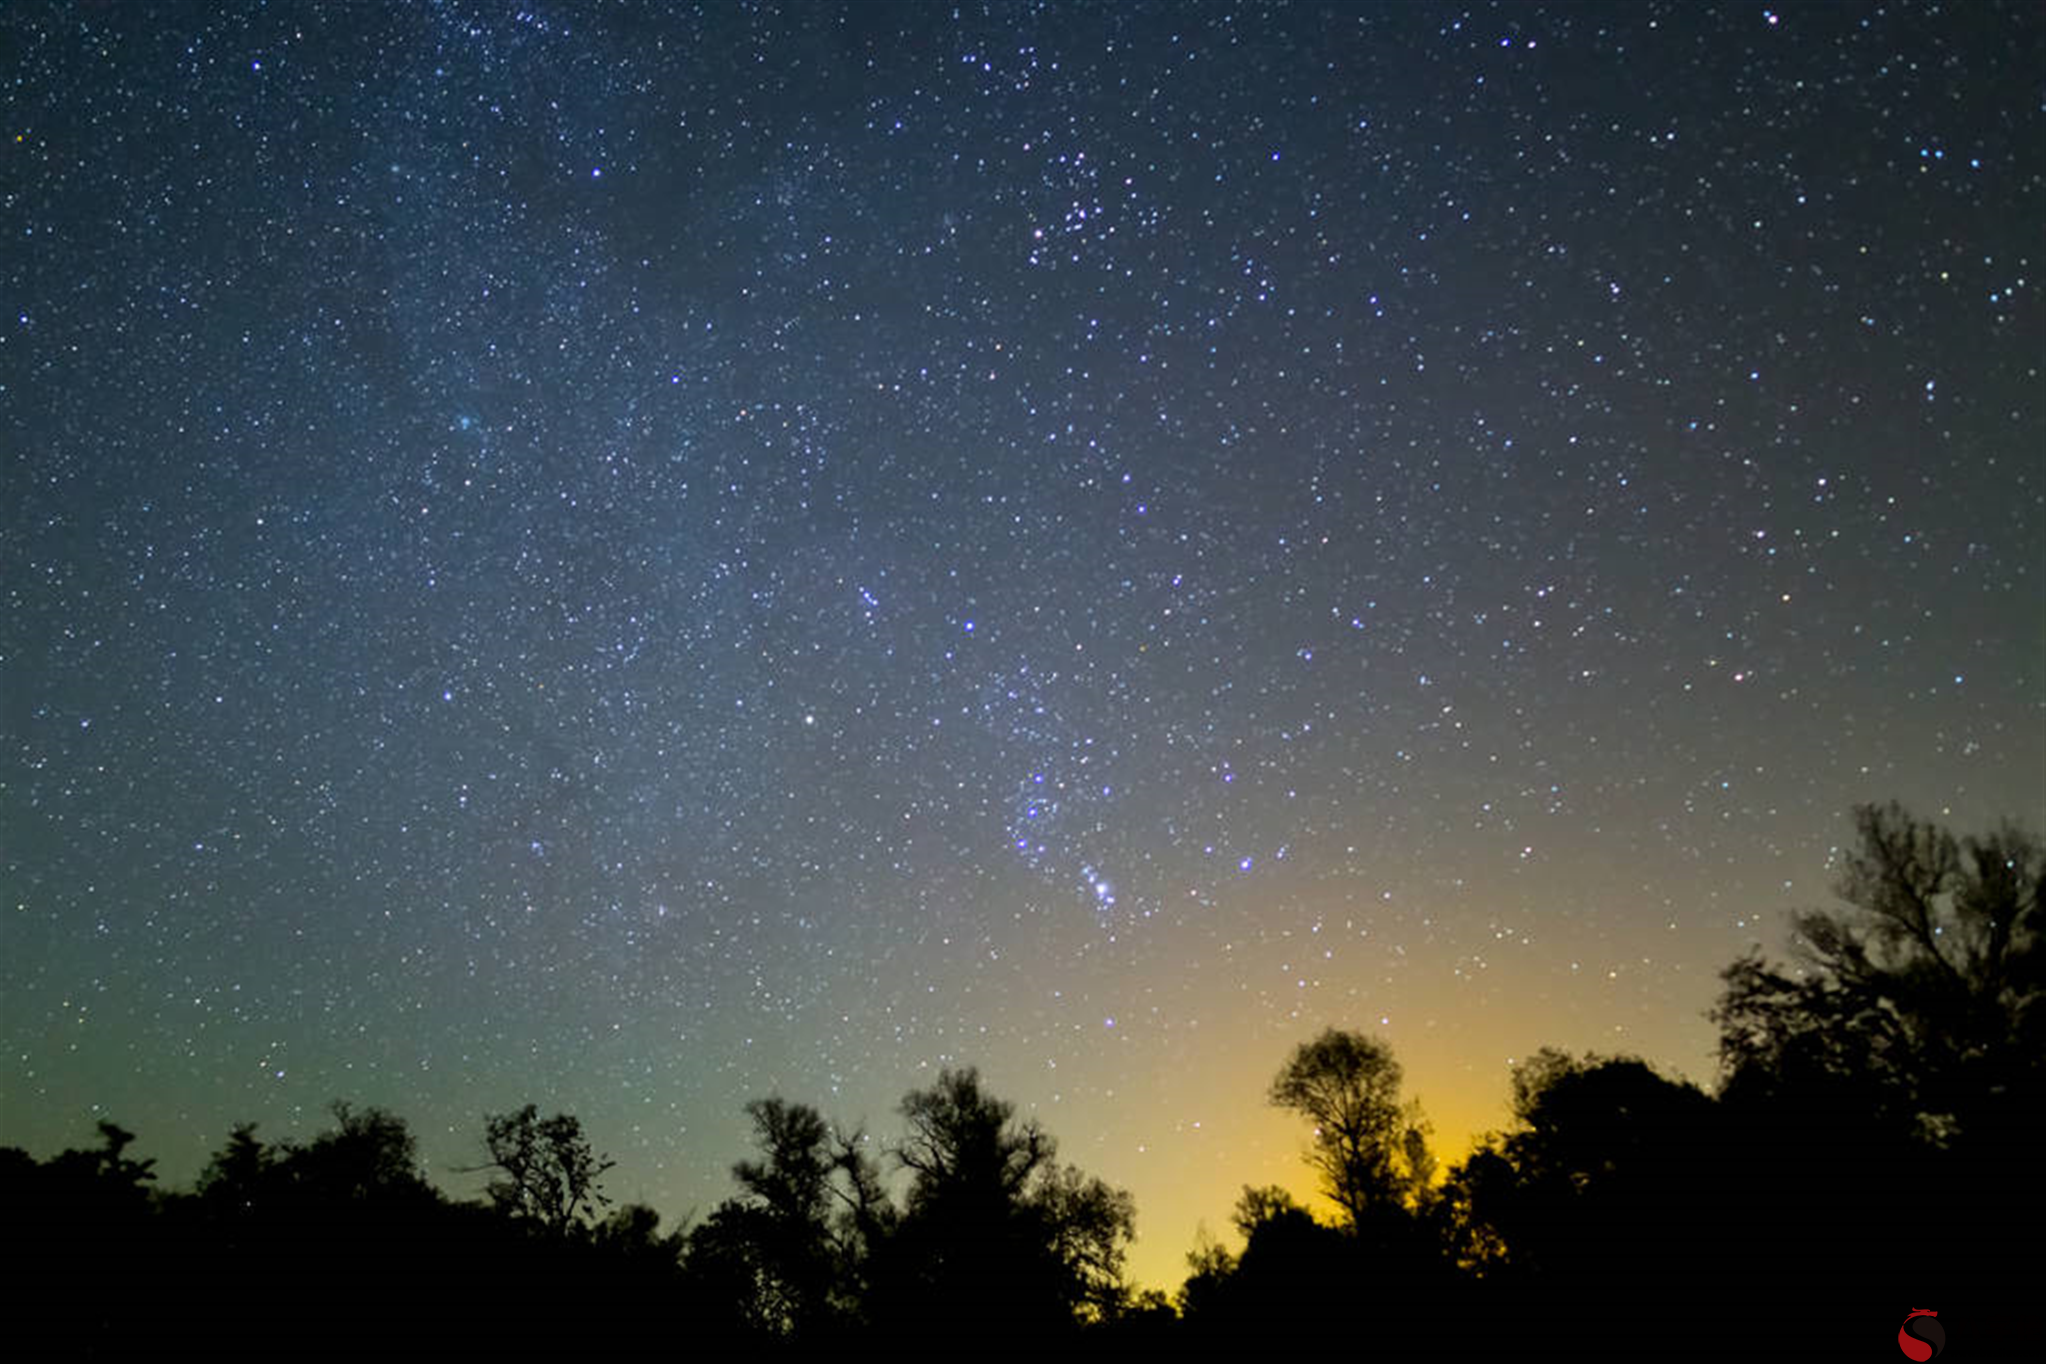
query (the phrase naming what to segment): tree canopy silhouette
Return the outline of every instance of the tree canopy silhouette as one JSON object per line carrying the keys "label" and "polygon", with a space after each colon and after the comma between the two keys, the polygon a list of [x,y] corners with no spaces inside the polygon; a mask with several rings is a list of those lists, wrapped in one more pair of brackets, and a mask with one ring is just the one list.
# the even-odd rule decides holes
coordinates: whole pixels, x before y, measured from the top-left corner
{"label": "tree canopy silhouette", "polygon": [[1130,1195],[1059,1161],[1051,1134],[984,1089],[974,1069],[947,1070],[903,1098],[888,1179],[863,1136],[779,1096],[747,1104],[755,1149],[730,1167],[738,1189],[686,1235],[640,1204],[600,1219],[606,1169],[575,1118],[526,1108],[486,1118],[490,1182],[481,1199],[452,1202],[426,1180],[407,1124],[385,1110],[335,1103],[329,1130],[265,1143],[250,1123],[235,1127],[190,1192],[164,1191],[127,1130],[102,1120],[96,1144],[41,1160],[0,1147],[0,1203],[24,1247],[17,1284],[29,1326],[102,1356],[193,1342],[255,1351],[308,1321],[339,1318],[418,1353],[570,1353],[599,1321],[614,1352],[669,1343],[678,1319],[701,1349],[719,1356],[794,1344],[807,1355],[914,1338],[1114,1350],[1267,1348],[1279,1329],[1295,1351],[1355,1353],[1361,1338],[1385,1355],[1505,1357],[1559,1304],[1597,1305],[1573,1324],[1572,1348],[1595,1358],[1726,1350],[1727,1334],[1668,1342],[1669,1325],[1740,1305],[1740,1337],[1785,1357],[1823,1357],[1873,1301],[1967,1299],[1970,1344],[2026,1339],[2046,1190],[2032,1147],[2042,1059],[2040,916],[2046,851],[2015,830],[1962,839],[1889,805],[1856,811],[1857,845],[1840,867],[1841,906],[1797,915],[1794,961],[1737,960],[1716,1009],[1726,1070],[1716,1095],[1632,1059],[1538,1051],[1513,1073],[1511,1128],[1488,1137],[1436,1187],[1419,1109],[1400,1100],[1401,1070],[1382,1040],[1332,1028],[1293,1049],[1264,1096],[1314,1124],[1308,1159],[1338,1212],[1323,1221],[1280,1186],[1245,1188],[1233,1215],[1240,1253],[1207,1238],[1192,1253],[1177,1317],[1161,1294],[1133,1295],[1121,1276],[1135,1221]]}
{"label": "tree canopy silhouette", "polygon": [[499,1172],[485,1192],[492,1204],[512,1217],[556,1235],[566,1235],[611,1201],[600,1191],[599,1179],[616,1162],[597,1155],[582,1133],[579,1120],[567,1113],[540,1120],[536,1106],[529,1104],[517,1112],[486,1117],[486,1145],[490,1159],[482,1168]]}
{"label": "tree canopy silhouette", "polygon": [[1402,1108],[1398,1095],[1403,1073],[1385,1043],[1361,1034],[1331,1028],[1297,1047],[1270,1086],[1269,1099],[1273,1105],[1295,1111],[1313,1122],[1313,1134],[1306,1160],[1320,1174],[1325,1192],[1356,1229],[1374,1207],[1400,1205],[1432,1171],[1418,1111]]}
{"label": "tree canopy silhouette", "polygon": [[1463,1163],[1452,1183],[1481,1223],[1502,1237],[1516,1278],[1554,1288],[1583,1292],[1659,1273],[1676,1241],[1698,1238],[1718,1202],[1709,1195],[1726,1162],[1717,1147],[1714,1100],[1691,1084],[1666,1079],[1637,1058],[1588,1056],[1580,1059],[1545,1048],[1515,1070],[1512,1108],[1521,1125]]}
{"label": "tree canopy silhouette", "polygon": [[376,1106],[359,1108],[339,1099],[330,1106],[336,1125],[303,1145],[286,1143],[276,1164],[295,1199],[338,1204],[367,1204],[392,1205],[437,1197],[420,1170],[416,1142],[403,1118]]}
{"label": "tree canopy silhouette", "polygon": [[[1895,1296],[1940,1285],[1988,1304],[2030,1301],[2038,1229],[2046,1219],[2046,1183],[2035,1154],[2046,1052],[2046,1015],[2040,1008],[2046,965],[2039,912],[2046,854],[2034,837],[2008,826],[1983,836],[1962,836],[1887,803],[1854,810],[1855,841],[1842,860],[1835,888],[1842,905],[1795,914],[1791,962],[1782,965],[1753,952],[1726,968],[1724,992],[1712,1013],[1720,1031],[1722,1121],[1727,1150],[1747,1156],[1741,1179],[1763,1206],[1800,1208],[1797,1232],[1779,1235],[1749,1264],[1754,1274],[1813,1276],[1839,1300],[1879,1287]],[[1937,1211],[1938,1236],[1900,1234],[1899,1210]],[[1787,1163],[1754,1155],[1791,1150],[1809,1158]]]}
{"label": "tree canopy silhouette", "polygon": [[1808,911],[1794,916],[1793,966],[1785,968],[1750,953],[1722,973],[1727,987],[1714,1012],[1729,1099],[1796,1104],[1854,1102],[1893,1136],[1938,1149],[2003,1145],[2028,1127],[2036,1106],[2046,1049],[2046,1014],[2039,1008],[2046,971],[2039,915],[2046,854],[2033,838],[2008,826],[1983,837],[1962,838],[1890,804],[1858,806],[1853,815],[1859,844],[1847,857],[1835,888],[1846,909]]}
{"label": "tree canopy silhouette", "polygon": [[772,1097],[747,1104],[761,1158],[738,1161],[731,1172],[744,1193],[720,1204],[689,1239],[696,1279],[718,1303],[727,1333],[806,1338],[837,1324],[838,1314],[851,1311],[861,1246],[851,1215],[835,1220],[841,1202],[855,1206],[871,1173],[863,1167],[848,1174],[855,1190],[841,1193],[833,1185],[834,1176],[845,1167],[842,1143],[816,1109]]}
{"label": "tree canopy silhouette", "polygon": [[1121,1301],[1123,1254],[1134,1232],[1134,1207],[1128,1194],[1055,1162],[1056,1144],[1035,1120],[1015,1121],[1012,1106],[983,1092],[976,1070],[944,1070],[930,1088],[907,1094],[900,1109],[908,1129],[894,1156],[911,1177],[903,1215],[888,1241],[882,1296],[891,1314],[913,1303],[921,1314],[935,1310],[983,1319],[991,1311],[1027,1334],[1073,1326],[1076,1320],[1111,1313]]}

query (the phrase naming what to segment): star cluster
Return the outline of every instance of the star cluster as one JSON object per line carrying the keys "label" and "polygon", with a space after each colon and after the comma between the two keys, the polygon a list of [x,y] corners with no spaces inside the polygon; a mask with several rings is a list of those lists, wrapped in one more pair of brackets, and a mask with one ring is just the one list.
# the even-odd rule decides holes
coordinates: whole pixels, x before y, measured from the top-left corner
{"label": "star cluster", "polygon": [[1706,1079],[1717,968],[1824,893],[1849,804],[1895,797],[1965,827],[2046,816],[2041,420],[2044,28],[2027,6],[679,6],[320,4],[7,7],[4,58],[0,760],[0,1136],[51,1150],[110,1112],[185,1179],[241,1118],[283,1135],[342,1095],[411,1117],[439,1171],[471,1158],[485,1111],[567,1108],[619,1159],[613,1188],[677,1215],[721,1197],[749,1099],[775,1091],[886,1131],[902,1091],[962,1062],[1046,1120],[1073,1159],[1137,1194],[1142,1278],[1171,1283],[1199,1217],[1218,1226],[1238,1184],[1293,1179],[1297,1135],[1260,1098],[1286,1048],[1329,1022],[1385,1036],[1451,1152],[1503,1115],[1508,1062],[1542,1044],[1633,1051]]}

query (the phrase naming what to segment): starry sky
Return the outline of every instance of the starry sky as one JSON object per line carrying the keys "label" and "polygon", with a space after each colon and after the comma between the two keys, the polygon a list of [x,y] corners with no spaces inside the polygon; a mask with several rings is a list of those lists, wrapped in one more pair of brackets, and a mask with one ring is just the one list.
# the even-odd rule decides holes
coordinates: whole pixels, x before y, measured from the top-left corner
{"label": "starry sky", "polygon": [[570,1110],[618,1161],[607,1187],[678,1217],[729,1195],[749,1099],[776,1092],[891,1137],[901,1094],[962,1063],[1051,1128],[1067,1158],[1137,1196],[1137,1277],[1167,1287],[1246,1181],[1306,1186],[1300,1126],[1262,1103],[1289,1048],[1332,1023],[1388,1040],[1451,1159],[1505,1120],[1510,1062],[1542,1045],[1630,1052],[1709,1081],[1718,969],[1826,894],[1852,803],[1895,798],[1964,829],[2046,821],[2046,441],[2042,441],[2046,26],[2032,4],[1104,5],[95,4],[41,2],[0,13],[0,1139],[46,1155],[115,1116],[181,1184],[244,1118],[275,1138],[317,1131],[336,1096],[399,1111],[445,1188],[474,1194],[483,1113]]}

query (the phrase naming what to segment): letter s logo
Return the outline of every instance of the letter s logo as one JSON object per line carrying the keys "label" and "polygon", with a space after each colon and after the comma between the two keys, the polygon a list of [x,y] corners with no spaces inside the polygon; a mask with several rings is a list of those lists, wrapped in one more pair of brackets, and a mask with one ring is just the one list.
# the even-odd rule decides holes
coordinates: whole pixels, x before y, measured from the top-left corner
{"label": "letter s logo", "polygon": [[1928,1309],[1914,1309],[1907,1316],[1898,1333],[1898,1345],[1906,1357],[1921,1364],[1934,1358],[1942,1352],[1946,1342],[1943,1328],[1936,1319],[1936,1312]]}

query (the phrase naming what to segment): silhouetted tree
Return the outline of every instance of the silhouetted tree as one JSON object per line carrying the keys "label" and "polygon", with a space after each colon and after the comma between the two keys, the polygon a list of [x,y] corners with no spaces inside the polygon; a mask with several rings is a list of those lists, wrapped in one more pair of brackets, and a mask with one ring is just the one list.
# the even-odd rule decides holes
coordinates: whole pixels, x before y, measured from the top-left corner
{"label": "silhouetted tree", "polygon": [[895,1225],[896,1213],[872,1160],[866,1155],[864,1134],[837,1132],[811,1107],[773,1097],[748,1104],[760,1157],[735,1163],[732,1172],[743,1193],[719,1205],[688,1238],[690,1279],[710,1334],[739,1345],[746,1337],[808,1340],[852,1330],[864,1316],[867,1260]]}
{"label": "silhouetted tree", "polygon": [[867,1137],[862,1129],[850,1132],[834,1131],[832,1141],[833,1191],[843,1204],[835,1220],[841,1252],[855,1297],[867,1262],[876,1247],[892,1233],[901,1216],[883,1182],[880,1167],[867,1153]]}
{"label": "silhouetted tree", "polygon": [[662,1235],[659,1230],[661,1215],[649,1205],[635,1202],[624,1205],[596,1224],[592,1231],[591,1243],[604,1258],[626,1264],[644,1264],[671,1270],[678,1263],[685,1237],[681,1232]]}
{"label": "silhouetted tree", "polygon": [[[1449,1173],[1426,1213],[1438,1245],[1459,1276],[1448,1297],[1468,1305],[1456,1325],[1462,1349],[1482,1357],[1507,1357],[1523,1348],[1525,1324],[1565,1303],[1598,1302],[1598,1311],[1571,1349],[1588,1357],[1639,1358],[1642,1340],[1656,1339],[1658,1357],[1687,1357],[1688,1342],[1668,1339],[1672,1322],[1700,1319],[1750,1278],[1760,1237],[1762,1207],[1742,1181],[1748,1155],[1727,1138],[1715,1100],[1689,1083],[1663,1077],[1636,1058],[1574,1057],[1545,1048],[1516,1068],[1513,1079],[1514,1129],[1489,1138]],[[1767,1352],[1776,1344],[1762,1324],[1784,1297],[1745,1308]],[[1766,1210],[1778,1219],[1796,1216],[1794,1203]]]}
{"label": "silhouetted tree", "polygon": [[747,1103],[745,1111],[754,1124],[756,1143],[765,1159],[737,1161],[732,1174],[744,1189],[781,1220],[806,1226],[823,1227],[830,1201],[827,1185],[831,1168],[828,1124],[813,1108],[772,1097]]}
{"label": "silhouetted tree", "polygon": [[515,1112],[486,1116],[486,1145],[490,1159],[481,1169],[495,1169],[499,1175],[486,1188],[486,1196],[502,1213],[561,1237],[578,1228],[610,1201],[601,1191],[598,1180],[616,1162],[596,1154],[581,1130],[579,1119],[565,1113],[539,1120],[535,1104]]}
{"label": "silhouetted tree", "polygon": [[832,1313],[838,1263],[831,1222],[835,1205],[830,1186],[836,1163],[828,1124],[814,1109],[772,1097],[747,1104],[761,1158],[736,1162],[732,1173],[746,1194],[714,1210],[701,1244],[705,1254],[720,1253],[732,1261],[725,1270],[736,1277],[731,1286],[750,1300],[742,1306],[746,1324],[775,1336],[810,1336],[824,1328]]}
{"label": "silhouetted tree", "polygon": [[1331,1028],[1297,1048],[1272,1083],[1269,1094],[1271,1104],[1296,1111],[1315,1125],[1306,1160],[1320,1174],[1324,1190],[1355,1228],[1361,1226],[1374,1206],[1399,1205],[1433,1173],[1418,1113],[1399,1105],[1401,1070],[1385,1044],[1367,1036]]}
{"label": "silhouetted tree", "polygon": [[1054,1142],[1034,1120],[1013,1124],[1011,1106],[983,1093],[976,1071],[943,1071],[934,1086],[907,1094],[900,1109],[908,1130],[893,1155],[911,1177],[903,1219],[888,1245],[882,1307],[884,1319],[936,1310],[987,1319],[1008,1319],[1018,1328],[1037,1332],[1064,1306],[1055,1294],[1045,1292],[1046,1261],[1023,1203],[1032,1178],[1053,1158]]}
{"label": "silhouetted tree", "polygon": [[1290,1346],[1316,1348],[1340,1338],[1355,1343],[1353,1318],[1330,1308],[1363,1289],[1355,1236],[1319,1222],[1286,1190],[1274,1186],[1244,1187],[1231,1213],[1231,1223],[1246,1241],[1239,1256],[1210,1241],[1189,1257],[1190,1275],[1180,1295],[1187,1322],[1200,1340],[1240,1349],[1268,1340],[1281,1330]]}
{"label": "silhouetted tree", "polygon": [[[601,1319],[605,1354],[626,1355],[672,1350],[675,1313],[679,1307],[695,1323],[701,1319],[702,1305],[691,1300],[682,1265],[687,1235],[680,1230],[663,1234],[660,1213],[643,1203],[627,1203],[592,1226],[587,1242],[542,1240],[536,1248],[553,1251],[554,1263],[535,1266],[544,1279],[535,1286],[541,1301],[560,1295],[566,1281],[584,1286],[584,1301],[563,1354],[588,1353],[587,1324]],[[568,1274],[560,1271],[562,1258],[572,1259]]]}
{"label": "silhouetted tree", "polygon": [[136,1136],[112,1121],[102,1119],[95,1125],[101,1141],[97,1147],[67,1149],[39,1165],[21,1153],[27,1164],[15,1166],[8,1191],[15,1219],[49,1218],[54,1224],[73,1219],[83,1228],[115,1222],[133,1223],[148,1217],[152,1209],[151,1186],[156,1180],[154,1159],[136,1160],[125,1154]]}
{"label": "silhouetted tree", "polygon": [[1204,1225],[1198,1230],[1195,1244],[1185,1257],[1189,1273],[1178,1294],[1178,1307],[1183,1318],[1197,1325],[1220,1321],[1226,1311],[1226,1296],[1238,1262],[1237,1256],[1220,1243]]}
{"label": "silhouetted tree", "polygon": [[1028,1208],[1043,1227],[1053,1260],[1058,1268],[1068,1310],[1084,1321],[1098,1322],[1116,1319],[1128,1305],[1122,1274],[1126,1248],[1134,1232],[1134,1201],[1131,1195],[1069,1165],[1051,1165],[1028,1198]]}
{"label": "silhouetted tree", "polygon": [[124,1353],[139,1346],[151,1321],[164,1308],[163,1276],[150,1274],[161,1258],[154,1161],[128,1155],[135,1134],[104,1118],[97,1123],[98,1146],[68,1149],[40,1163],[13,1149],[0,1156],[0,1211],[11,1252],[6,1287],[10,1324],[20,1340],[61,1342],[65,1352],[88,1355]]}
{"label": "silhouetted tree", "polygon": [[[2027,1301],[2034,1295],[2037,1238],[2046,1222],[2046,1179],[2036,1155],[2046,1059],[2046,955],[2040,907],[2046,876],[2046,852],[2034,838],[2007,826],[1981,837],[1961,837],[1890,804],[1854,810],[1855,839],[1834,886],[1843,905],[1793,916],[1792,962],[1783,966],[1752,953],[1729,966],[1717,1008],[1727,1141],[1758,1204],[1800,1213],[1748,1259],[1756,1274],[1801,1274],[1812,1298],[1849,1302],[1873,1293],[1932,1296],[1941,1289],[1989,1305]],[[2003,1328],[2022,1335],[2014,1317]]]}
{"label": "silhouetted tree", "polygon": [[265,1197],[276,1168],[278,1152],[267,1146],[255,1135],[256,1123],[242,1123],[234,1126],[226,1146],[214,1154],[200,1176],[197,1187],[198,1194],[207,1206],[222,1215],[245,1218],[255,1215]]}
{"label": "silhouetted tree", "polygon": [[884,1244],[877,1294],[881,1319],[904,1329],[935,1312],[965,1323],[1000,1320],[1008,1330],[1033,1335],[1054,1332],[1114,1310],[1120,1299],[1122,1250],[1133,1234],[1134,1212],[1127,1195],[1054,1163],[1056,1144],[1035,1120],[1014,1121],[1012,1106],[982,1092],[977,1071],[942,1071],[933,1087],[906,1095],[901,1110],[908,1129],[894,1156],[911,1177],[904,1212]]}
{"label": "silhouetted tree", "polygon": [[1245,1185],[1231,1213],[1231,1223],[1247,1241],[1264,1225],[1282,1220],[1303,1218],[1312,1219],[1308,1211],[1289,1191],[1278,1185],[1254,1186]]}
{"label": "silhouetted tree", "polygon": [[1712,1229],[1726,1200],[1714,1190],[1729,1172],[1712,1098],[1688,1083],[1666,1079],[1636,1058],[1573,1057],[1546,1048],[1515,1071],[1513,1107],[1521,1126],[1464,1168],[1458,1183],[1470,1193],[1473,1213],[1503,1239],[1508,1259],[1522,1279],[1573,1292],[1630,1286],[1637,1299],[1668,1273],[1670,1260],[1692,1255],[1701,1241],[1717,1239]]}
{"label": "silhouetted tree", "polygon": [[100,1120],[96,1125],[102,1139],[102,1146],[95,1154],[98,1177],[112,1187],[137,1189],[156,1180],[154,1158],[138,1161],[128,1158],[124,1151],[135,1141],[135,1135],[110,1121]]}
{"label": "silhouetted tree", "polygon": [[1497,1282],[1511,1271],[1504,1237],[1487,1216],[1509,1198],[1518,1174],[1500,1151],[1495,1136],[1450,1169],[1429,1211],[1438,1241],[1451,1263],[1474,1283]]}
{"label": "silhouetted tree", "polygon": [[1171,1298],[1161,1290],[1145,1289],[1130,1295],[1113,1316],[1097,1324],[1094,1328],[1102,1350],[1141,1352],[1139,1357],[1149,1357],[1175,1348],[1180,1342],[1181,1320]]}
{"label": "silhouetted tree", "polygon": [[330,1106],[336,1125],[303,1145],[288,1144],[281,1149],[278,1162],[281,1177],[299,1199],[342,1204],[430,1200],[437,1196],[420,1172],[415,1141],[403,1119],[377,1106],[360,1109],[339,1099]]}
{"label": "silhouetted tree", "polygon": [[767,1257],[772,1234],[763,1210],[739,1200],[726,1200],[688,1233],[685,1265],[693,1300],[699,1306],[692,1329],[697,1338],[728,1350],[742,1348],[750,1340],[777,1341],[790,1334],[795,1310],[786,1286]]}
{"label": "silhouetted tree", "polygon": [[2042,943],[2040,905],[2046,878],[2046,849],[2009,826],[1984,837],[1962,839],[1891,804],[1854,810],[1858,847],[1848,855],[1835,889],[1849,909],[1807,911],[1793,917],[1795,967],[1787,970],[1751,953],[1725,970],[1726,990],[1713,1014],[1720,1027],[1726,1093],[1732,1101],[1853,1108],[1898,1135],[1935,1148],[1973,1148],[1980,1154],[2015,1155],[2031,1146],[2046,1057],[2046,943]]}
{"label": "silhouetted tree", "polygon": [[1031,1179],[1055,1154],[1055,1142],[1034,1119],[1013,1123],[1013,1106],[982,1092],[977,1069],[944,1070],[931,1088],[908,1093],[900,1107],[908,1132],[894,1151],[898,1162],[913,1175],[908,1208],[914,1216],[935,1206],[979,1204],[1004,1209],[1018,1206]]}

